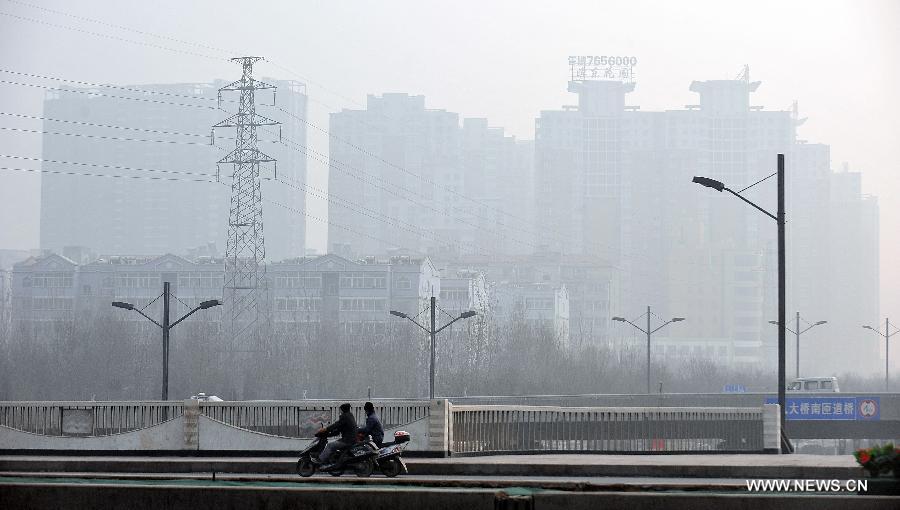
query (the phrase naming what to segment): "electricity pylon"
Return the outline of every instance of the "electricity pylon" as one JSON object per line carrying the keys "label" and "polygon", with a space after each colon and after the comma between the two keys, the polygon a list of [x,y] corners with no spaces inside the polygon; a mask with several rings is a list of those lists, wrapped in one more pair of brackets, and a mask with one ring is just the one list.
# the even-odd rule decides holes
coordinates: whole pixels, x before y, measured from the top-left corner
{"label": "electricity pylon", "polygon": [[273,126],[281,123],[255,113],[255,91],[266,89],[275,89],[274,85],[261,82],[252,77],[253,64],[263,57],[238,57],[231,60],[242,65],[242,75],[240,79],[220,89],[218,99],[221,107],[222,91],[240,91],[238,112],[217,124],[212,128],[236,128],[235,149],[216,164],[233,164],[226,250],[223,295],[227,312],[225,320],[231,322],[227,326],[232,351],[258,350],[263,339],[268,337],[266,329],[269,325],[268,289],[265,273],[265,248],[263,226],[260,163],[275,163],[274,159],[258,150],[258,126]]}

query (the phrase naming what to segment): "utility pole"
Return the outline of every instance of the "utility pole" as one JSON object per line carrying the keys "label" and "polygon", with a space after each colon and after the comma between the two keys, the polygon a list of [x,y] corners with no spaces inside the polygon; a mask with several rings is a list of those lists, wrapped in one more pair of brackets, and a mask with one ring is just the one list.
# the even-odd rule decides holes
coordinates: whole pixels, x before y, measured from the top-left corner
{"label": "utility pole", "polygon": [[235,149],[217,163],[217,178],[219,164],[233,164],[225,262],[224,295],[230,321],[228,328],[233,351],[236,346],[246,351],[248,340],[254,342],[254,349],[267,335],[258,328],[269,326],[268,291],[265,275],[265,247],[263,230],[260,163],[275,163],[274,159],[259,150],[257,128],[261,126],[272,126],[281,124],[255,113],[255,90],[275,89],[274,85],[261,82],[252,77],[253,65],[263,57],[239,57],[230,60],[243,66],[241,79],[219,89],[219,106],[221,107],[222,92],[237,90],[240,94],[238,112],[217,124],[213,128],[236,128]]}

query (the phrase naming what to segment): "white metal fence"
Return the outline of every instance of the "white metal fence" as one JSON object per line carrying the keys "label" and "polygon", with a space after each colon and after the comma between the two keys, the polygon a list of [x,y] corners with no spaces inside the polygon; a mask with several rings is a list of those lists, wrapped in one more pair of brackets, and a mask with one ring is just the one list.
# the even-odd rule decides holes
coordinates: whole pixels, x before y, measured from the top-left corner
{"label": "white metal fence", "polygon": [[[35,434],[54,436],[100,436],[144,429],[184,415],[182,401],[110,402],[61,401],[43,402],[24,402],[0,402],[0,425]],[[303,401],[276,401],[200,402],[200,413],[210,418],[247,430],[286,437],[311,438],[317,429],[337,419],[342,401],[307,400]],[[417,400],[373,401],[386,429],[400,426],[428,417],[429,401]],[[361,403],[357,402],[353,410],[361,426],[366,418]]]}
{"label": "white metal fence", "polygon": [[[259,401],[237,402],[200,402],[200,414],[236,427],[263,433],[287,437],[310,438],[321,427],[336,420],[339,413],[339,407],[344,401],[311,400],[313,401]],[[410,423],[428,416],[428,401],[416,400],[407,401],[373,401],[384,427],[388,429]],[[357,402],[352,411],[361,427],[365,421],[365,415],[361,405]]]}
{"label": "white metal fence", "polygon": [[455,453],[528,452],[675,452],[714,451],[764,451],[763,408],[665,408],[652,407],[636,408],[586,407],[572,408],[543,406],[451,405],[450,450]]}
{"label": "white metal fence", "polygon": [[133,431],[153,426],[182,415],[184,403],[176,401],[112,402],[62,401],[38,402],[21,402],[0,402],[0,425],[30,433],[55,436],[99,436]]}

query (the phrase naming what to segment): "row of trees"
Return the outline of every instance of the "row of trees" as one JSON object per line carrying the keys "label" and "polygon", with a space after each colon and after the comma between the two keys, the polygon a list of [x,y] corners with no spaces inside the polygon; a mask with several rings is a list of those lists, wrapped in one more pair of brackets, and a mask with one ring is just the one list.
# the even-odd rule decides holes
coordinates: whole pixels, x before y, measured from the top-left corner
{"label": "row of trees", "polygon": [[[170,360],[170,399],[186,398],[201,391],[228,399],[274,399],[386,397],[417,398],[427,397],[430,350],[427,337],[404,321],[389,322],[380,330],[349,332],[299,322],[282,327],[251,345],[233,346],[215,323],[189,319],[172,332]],[[0,339],[0,400],[156,400],[161,394],[162,350],[159,328],[145,321],[127,321],[106,312],[69,321],[11,328]],[[446,330],[437,337],[436,394],[445,396],[616,393],[641,393],[645,386],[646,355],[642,341],[616,349],[586,342],[575,348],[565,348],[552,331],[527,327],[524,321],[515,321],[489,329],[475,321]],[[654,359],[651,367],[652,381],[661,383],[663,392],[719,392],[725,384],[742,384],[750,391],[775,391],[774,367],[734,370],[699,357],[690,360]],[[880,391],[882,379],[843,375],[840,384],[845,391]]]}

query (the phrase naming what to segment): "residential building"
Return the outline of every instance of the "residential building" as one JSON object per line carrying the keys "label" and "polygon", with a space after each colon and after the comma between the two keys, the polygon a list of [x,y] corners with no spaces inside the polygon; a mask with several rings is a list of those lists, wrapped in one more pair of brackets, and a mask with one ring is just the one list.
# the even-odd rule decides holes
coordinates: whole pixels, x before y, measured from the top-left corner
{"label": "residential building", "polygon": [[495,291],[497,285],[503,282],[520,285],[540,284],[565,287],[569,306],[568,326],[569,346],[606,344],[610,339],[610,318],[619,308],[620,297],[619,271],[615,268],[597,263],[589,257],[548,253],[500,257],[470,256],[438,261],[450,271],[471,270],[483,272],[491,292]]}
{"label": "residential building", "polygon": [[534,228],[532,224],[532,143],[518,141],[498,128],[489,127],[486,119],[465,119],[461,128],[458,114],[425,107],[425,97],[388,92],[380,96],[368,95],[366,110],[345,110],[330,115],[331,134],[329,184],[329,246],[331,252],[352,258],[370,253],[383,253],[397,248],[437,257],[448,257],[479,253],[529,253],[533,247]]}
{"label": "residential building", "polygon": [[524,324],[533,331],[548,334],[564,349],[569,348],[569,302],[567,288],[563,285],[559,286],[545,283],[521,284],[501,282],[492,287],[493,300],[491,307],[493,319],[499,328],[515,328],[511,323]]}

